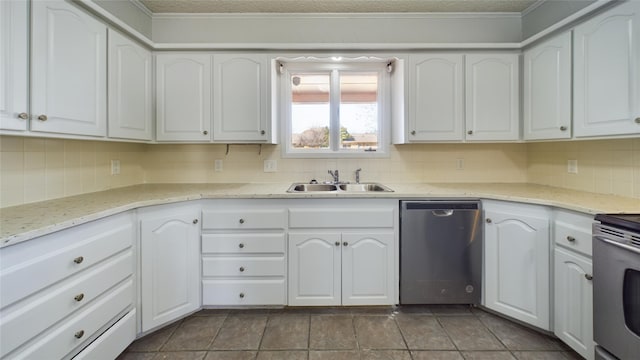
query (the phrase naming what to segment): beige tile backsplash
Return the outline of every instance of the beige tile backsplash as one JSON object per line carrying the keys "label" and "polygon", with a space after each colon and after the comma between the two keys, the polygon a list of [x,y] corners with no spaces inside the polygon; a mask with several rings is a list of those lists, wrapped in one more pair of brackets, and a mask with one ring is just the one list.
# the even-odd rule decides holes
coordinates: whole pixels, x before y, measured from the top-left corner
{"label": "beige tile backsplash", "polygon": [[[342,180],[353,181],[355,169],[362,168],[361,181],[402,182],[529,182],[580,190],[640,198],[640,139],[532,143],[524,144],[423,144],[392,146],[389,158],[371,159],[282,159],[279,145],[231,145],[227,155],[225,145],[209,144],[153,145],[111,142],[29,138],[0,136],[0,207],[4,207],[142,183],[299,182],[315,178],[319,181],[329,180],[328,169],[339,169]],[[263,162],[266,158],[277,160],[278,171],[274,173],[263,173]],[[121,175],[110,175],[110,159],[118,159],[121,163]],[[578,174],[567,174],[567,159],[578,159]],[[214,171],[215,159],[223,160],[223,172]],[[457,169],[457,159],[464,159],[464,169]]]}

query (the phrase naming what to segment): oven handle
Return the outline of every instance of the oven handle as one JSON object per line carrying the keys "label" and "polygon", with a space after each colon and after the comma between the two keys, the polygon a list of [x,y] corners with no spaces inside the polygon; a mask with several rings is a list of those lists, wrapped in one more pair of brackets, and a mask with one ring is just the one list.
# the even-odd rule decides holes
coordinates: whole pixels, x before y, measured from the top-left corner
{"label": "oven handle", "polygon": [[640,255],[640,249],[624,244],[614,241],[605,238],[600,236],[595,236],[595,238],[611,245],[613,245],[635,253]]}

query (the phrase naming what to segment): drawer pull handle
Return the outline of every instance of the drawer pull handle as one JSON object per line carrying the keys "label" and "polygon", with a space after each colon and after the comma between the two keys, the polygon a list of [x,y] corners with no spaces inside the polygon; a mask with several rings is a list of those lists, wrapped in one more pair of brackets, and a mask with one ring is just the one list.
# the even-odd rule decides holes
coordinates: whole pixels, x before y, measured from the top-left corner
{"label": "drawer pull handle", "polygon": [[240,217],[239,222],[240,224],[244,224],[245,222],[245,220],[241,218]]}
{"label": "drawer pull handle", "polygon": [[349,245],[349,243],[345,241],[344,243],[343,241],[343,246],[345,246],[345,247]]}
{"label": "drawer pull handle", "polygon": [[488,222],[489,224],[492,223],[492,219],[491,218],[488,218],[485,220],[487,224]]}
{"label": "drawer pull handle", "polygon": [[77,264],[81,264],[83,262],[84,258],[81,256],[77,257],[72,261]]}
{"label": "drawer pull handle", "polygon": [[340,246],[340,242],[338,241],[336,241],[335,244],[335,246]]}
{"label": "drawer pull handle", "polygon": [[39,115],[37,118],[38,120],[43,121],[47,121],[48,119],[48,117],[47,116],[43,114],[44,115]]}
{"label": "drawer pull handle", "polygon": [[18,118],[22,120],[27,120],[29,116],[28,115],[26,112],[22,112],[17,115]]}
{"label": "drawer pull handle", "polygon": [[565,126],[561,126],[560,129],[561,131],[565,131],[569,129]]}
{"label": "drawer pull handle", "polygon": [[78,302],[79,302],[83,300],[84,296],[84,294],[82,293],[77,295],[73,298]]}
{"label": "drawer pull handle", "polygon": [[416,135],[416,132],[417,131],[413,130],[409,133],[412,135]]}
{"label": "drawer pull handle", "polygon": [[83,337],[85,332],[83,331],[85,330],[81,330],[77,332],[73,335],[78,339],[79,339]]}
{"label": "drawer pull handle", "polygon": [[240,293],[239,296],[240,298],[244,298],[245,296],[245,294],[244,293]]}
{"label": "drawer pull handle", "polygon": [[266,133],[266,131],[265,130],[261,130],[260,133],[261,135],[265,135]]}
{"label": "drawer pull handle", "polygon": [[593,278],[594,277],[590,274],[586,274],[584,275],[586,280],[592,280]]}
{"label": "drawer pull handle", "polygon": [[208,131],[204,130],[206,131],[203,131],[203,135],[208,135]]}
{"label": "drawer pull handle", "polygon": [[198,223],[198,219],[194,219],[193,222],[193,224],[197,224]]}
{"label": "drawer pull handle", "polygon": [[567,241],[571,242],[575,242],[577,240],[572,236],[568,236],[566,237]]}
{"label": "drawer pull handle", "polygon": [[473,130],[468,130],[467,133],[468,135],[472,135],[473,134]]}
{"label": "drawer pull handle", "polygon": [[240,272],[244,272],[245,270],[245,268],[241,266],[239,269]]}
{"label": "drawer pull handle", "polygon": [[238,245],[240,249],[244,248],[246,246],[242,243],[241,243]]}

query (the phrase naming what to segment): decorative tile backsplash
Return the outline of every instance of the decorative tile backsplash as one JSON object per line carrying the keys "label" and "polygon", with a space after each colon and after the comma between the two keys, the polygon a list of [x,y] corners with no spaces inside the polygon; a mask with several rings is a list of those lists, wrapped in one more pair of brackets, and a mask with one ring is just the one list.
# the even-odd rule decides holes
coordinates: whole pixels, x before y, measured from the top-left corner
{"label": "decorative tile backsplash", "polygon": [[[299,159],[281,158],[280,145],[230,145],[228,155],[226,145],[210,144],[147,144],[31,138],[0,136],[0,207],[4,207],[142,183],[306,182],[312,179],[323,181],[331,179],[326,170],[339,169],[343,181],[354,181],[356,168],[362,168],[361,181],[394,182],[529,182],[586,191],[640,198],[640,139],[502,144],[420,144],[392,146],[390,158],[374,159]],[[277,172],[265,173],[263,169],[265,159],[277,160]],[[568,174],[566,162],[570,159],[578,161],[578,174]],[[110,163],[112,159],[120,160],[121,171],[120,175],[111,175]],[[222,160],[222,171],[214,171],[214,160]]]}

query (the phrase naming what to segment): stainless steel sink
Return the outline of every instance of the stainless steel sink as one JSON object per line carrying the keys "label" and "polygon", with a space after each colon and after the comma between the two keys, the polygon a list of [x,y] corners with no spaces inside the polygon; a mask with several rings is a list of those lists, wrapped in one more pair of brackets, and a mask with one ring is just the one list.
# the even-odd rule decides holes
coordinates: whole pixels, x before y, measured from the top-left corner
{"label": "stainless steel sink", "polygon": [[293,183],[287,191],[287,192],[292,193],[321,192],[342,192],[351,193],[374,192],[393,192],[393,190],[381,184],[377,183],[344,184],[320,184],[298,183]]}

